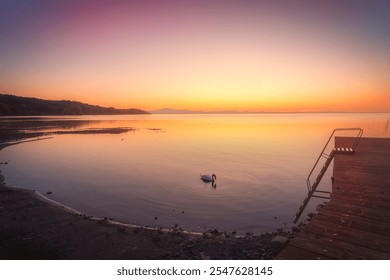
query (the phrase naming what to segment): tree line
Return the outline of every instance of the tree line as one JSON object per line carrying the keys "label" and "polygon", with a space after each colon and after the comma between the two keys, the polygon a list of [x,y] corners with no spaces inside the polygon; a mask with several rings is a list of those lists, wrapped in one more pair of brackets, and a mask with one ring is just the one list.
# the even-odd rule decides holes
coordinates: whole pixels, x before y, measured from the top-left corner
{"label": "tree line", "polygon": [[77,101],[63,100],[53,101],[55,100],[47,100],[35,98],[15,96],[16,95],[0,94],[0,116],[23,116],[46,115],[104,115],[127,114],[149,114],[148,112],[138,109],[130,108],[132,109],[118,109],[111,107],[105,107],[83,103]]}

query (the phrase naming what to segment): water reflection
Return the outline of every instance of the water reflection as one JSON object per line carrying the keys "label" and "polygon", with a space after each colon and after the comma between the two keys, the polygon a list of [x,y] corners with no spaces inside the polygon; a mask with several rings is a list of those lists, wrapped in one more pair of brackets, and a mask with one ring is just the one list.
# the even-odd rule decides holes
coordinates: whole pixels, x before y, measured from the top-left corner
{"label": "water reflection", "polygon": [[103,122],[98,120],[91,121],[93,120],[71,119],[63,119],[47,117],[32,117],[34,118],[29,117],[25,118],[21,117],[17,118],[6,118],[2,117],[4,118],[0,118],[0,122],[2,129],[7,129],[30,130],[49,130],[54,128],[57,129],[73,129],[91,126],[94,122],[95,123]]}
{"label": "water reflection", "polygon": [[207,184],[211,184],[213,189],[216,189],[216,180],[217,178],[215,174],[210,175],[206,174],[208,175],[201,175],[200,178],[203,182]]}
{"label": "water reflection", "polygon": [[[38,127],[46,131],[104,129],[126,127],[135,129],[119,134],[68,134],[54,135],[52,139],[10,147],[1,151],[1,160],[11,162],[2,168],[10,185],[35,189],[43,193],[52,192],[51,197],[82,212],[102,217],[109,217],[120,221],[155,227],[171,227],[176,224],[187,230],[223,229],[241,232],[263,232],[290,225],[295,213],[307,191],[305,183],[306,178],[325,142],[335,127],[361,127],[366,131],[364,136],[389,137],[390,130],[386,129],[387,114],[265,114],[261,115],[160,115],[126,116],[91,116],[68,119],[35,119],[26,121],[0,119],[1,127],[24,127],[32,130]],[[215,172],[218,176],[218,192],[216,182],[207,184],[198,179],[202,170]],[[314,200],[307,211],[312,211],[319,202]],[[323,180],[323,184],[330,185],[330,173],[329,178]]]}
{"label": "water reflection", "polygon": [[[41,137],[62,134],[119,134],[134,130],[132,127],[105,127],[101,126],[101,122],[106,123],[106,121],[95,120],[63,119],[44,117],[32,117],[24,118],[21,117],[17,118],[0,118],[0,125],[1,129],[0,134],[0,139],[1,147],[5,145],[4,142],[17,141],[25,140],[19,143],[25,142],[29,139],[28,141],[33,141],[47,139]],[[115,123],[115,121],[111,121],[111,123]],[[11,144],[18,144],[16,143],[8,143]]]}

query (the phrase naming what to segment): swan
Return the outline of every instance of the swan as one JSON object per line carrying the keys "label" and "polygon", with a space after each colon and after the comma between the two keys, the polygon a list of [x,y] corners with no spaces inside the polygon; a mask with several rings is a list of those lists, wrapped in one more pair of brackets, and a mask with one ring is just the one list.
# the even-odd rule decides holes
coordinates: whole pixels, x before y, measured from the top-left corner
{"label": "swan", "polygon": [[201,175],[201,180],[208,183],[209,182],[213,182],[213,184],[216,179],[216,175],[214,174],[210,175],[212,176],[208,175]]}

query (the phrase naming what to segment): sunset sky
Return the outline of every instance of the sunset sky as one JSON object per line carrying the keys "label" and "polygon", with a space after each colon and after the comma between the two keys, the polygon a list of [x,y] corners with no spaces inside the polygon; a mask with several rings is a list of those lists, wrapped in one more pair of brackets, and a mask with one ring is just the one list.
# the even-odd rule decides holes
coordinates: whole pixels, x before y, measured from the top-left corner
{"label": "sunset sky", "polygon": [[199,110],[276,111],[390,111],[390,0],[291,0],[287,1],[223,0],[110,1],[64,0],[0,0],[0,93],[4,93],[55,100],[64,99],[120,108],[133,107],[148,110],[164,108]]}

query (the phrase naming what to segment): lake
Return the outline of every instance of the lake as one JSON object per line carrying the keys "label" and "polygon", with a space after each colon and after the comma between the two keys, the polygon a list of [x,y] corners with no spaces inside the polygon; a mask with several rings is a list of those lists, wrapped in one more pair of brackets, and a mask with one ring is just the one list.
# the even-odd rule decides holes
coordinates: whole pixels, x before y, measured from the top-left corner
{"label": "lake", "polygon": [[[34,189],[44,194],[51,192],[48,197],[89,215],[112,218],[117,221],[145,226],[170,228],[176,225],[184,230],[201,232],[210,229],[257,233],[291,228],[294,216],[307,192],[306,178],[333,129],[340,127],[360,127],[364,129],[363,137],[390,137],[389,113],[334,113],[319,114],[248,114],[144,115],[82,116],[0,119],[0,125],[11,125],[17,127],[25,127],[26,131],[68,131],[124,127],[132,129],[124,134],[55,134],[49,139],[10,146],[0,151],[0,162],[10,162],[1,166],[7,185]],[[200,180],[200,174],[216,174],[217,179],[214,185]],[[316,206],[325,200],[312,199],[304,214],[314,211]],[[321,186],[329,189],[332,167],[322,181]]]}

